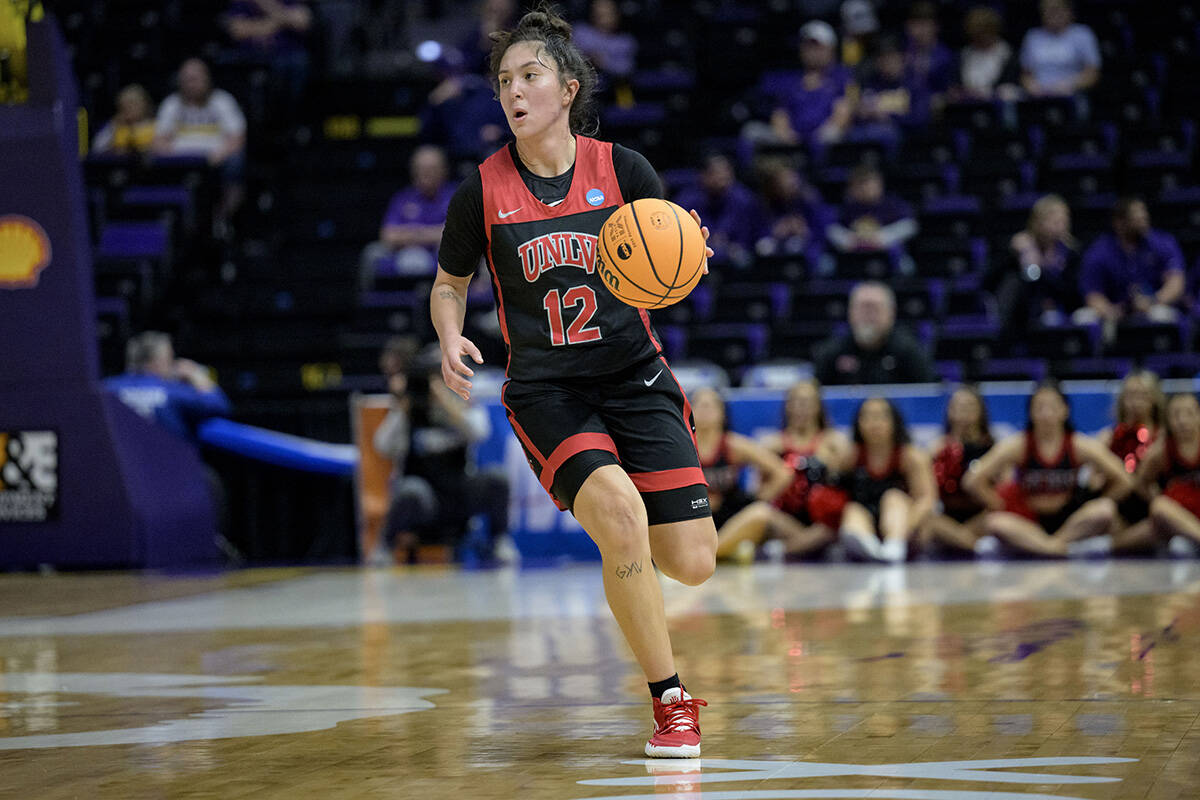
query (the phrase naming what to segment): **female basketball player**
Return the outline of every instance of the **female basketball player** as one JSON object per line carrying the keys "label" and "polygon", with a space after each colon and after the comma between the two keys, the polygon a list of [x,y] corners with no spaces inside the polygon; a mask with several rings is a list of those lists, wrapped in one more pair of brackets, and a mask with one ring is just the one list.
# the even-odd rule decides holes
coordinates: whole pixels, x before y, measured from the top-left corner
{"label": "female basketball player", "polygon": [[850,557],[895,563],[907,558],[908,542],[933,510],[935,495],[934,480],[928,455],[909,442],[909,435],[899,411],[891,401],[884,398],[870,398],[860,405],[855,416],[853,439],[856,445],[841,470],[851,497],[842,514],[841,539]]}
{"label": "female basketball player", "polygon": [[583,135],[594,128],[592,103],[596,74],[571,40],[571,27],[547,5],[523,16],[514,29],[494,34],[491,68],[497,94],[515,140],[489,158],[458,188],[449,208],[431,300],[431,314],[442,348],[444,382],[465,398],[470,395],[472,370],[463,363],[466,356],[483,363],[477,346],[462,335],[468,284],[481,256],[486,256],[508,353],[507,378],[502,396],[511,424],[537,477],[561,509],[569,509],[600,549],[607,601],[650,686],[656,727],[644,750],[649,756],[696,757],[700,755],[699,701],[686,693],[677,675],[655,566],[689,586],[703,583],[713,572],[716,535],[691,426],[691,408],[667,365],[646,313],[617,301],[595,273],[595,249],[602,224],[617,206],[639,198],[663,196],[656,173],[642,155]]}
{"label": "female basketball player", "polygon": [[[1030,397],[1026,431],[1004,439],[991,449],[965,477],[964,486],[990,510],[984,521],[985,532],[1022,551],[1043,556],[1067,556],[1070,543],[1092,536],[1108,535],[1114,528],[1118,501],[1126,496],[1134,484],[1119,460],[1095,438],[1076,433],[1070,421],[1068,403],[1055,383],[1044,383]],[[1080,483],[1080,469],[1088,464],[1103,478],[1105,495],[1091,500]],[[997,488],[996,483],[1015,467],[1016,479]]]}
{"label": "female basketball player", "polygon": [[1113,548],[1122,550],[1141,549],[1159,540],[1169,541],[1172,552],[1190,553],[1191,547],[1177,545],[1173,538],[1180,536],[1200,545],[1200,402],[1192,393],[1173,395],[1166,403],[1166,434],[1157,438],[1142,457],[1135,478],[1142,493],[1150,498],[1148,520],[1134,525],[1114,537]]}
{"label": "female basketball player", "polygon": [[748,506],[719,527],[717,557],[724,558],[739,554],[747,541],[756,546],[769,537],[778,537],[784,544],[784,552],[789,555],[802,555],[832,543],[846,500],[845,492],[830,485],[834,476],[828,465],[840,463],[849,451],[849,443],[844,435],[829,426],[818,380],[810,379],[793,384],[785,398],[783,428],[760,439],[763,445],[783,458],[791,476],[789,484],[771,503],[761,500]]}
{"label": "female basketball player", "polygon": [[934,542],[971,553],[976,543],[984,534],[983,525],[985,508],[962,487],[967,472],[994,444],[986,405],[978,389],[972,386],[962,386],[955,390],[948,403],[944,434],[933,446],[933,470],[942,506],[941,512],[932,516],[920,534],[923,542]]}

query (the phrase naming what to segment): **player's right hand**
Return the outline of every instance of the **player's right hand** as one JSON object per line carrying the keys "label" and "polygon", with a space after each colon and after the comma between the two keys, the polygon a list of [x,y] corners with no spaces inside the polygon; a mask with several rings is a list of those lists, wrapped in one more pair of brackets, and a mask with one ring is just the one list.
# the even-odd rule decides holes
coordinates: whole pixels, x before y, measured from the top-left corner
{"label": "player's right hand", "polygon": [[465,400],[470,400],[471,383],[469,379],[475,373],[463,362],[464,356],[470,356],[478,365],[483,363],[482,355],[474,343],[465,337],[460,335],[445,343],[442,348],[442,376],[447,387]]}

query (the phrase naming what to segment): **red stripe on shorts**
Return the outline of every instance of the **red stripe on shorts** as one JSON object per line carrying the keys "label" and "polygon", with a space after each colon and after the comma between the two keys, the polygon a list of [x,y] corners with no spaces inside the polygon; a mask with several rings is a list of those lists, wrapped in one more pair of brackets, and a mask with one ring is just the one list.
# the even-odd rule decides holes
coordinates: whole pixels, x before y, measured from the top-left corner
{"label": "red stripe on shorts", "polygon": [[630,473],[629,477],[639,492],[655,492],[681,488],[699,484],[707,486],[703,471],[698,467],[685,467],[654,472],[636,473]]}
{"label": "red stripe on shorts", "polygon": [[571,457],[585,450],[603,450],[611,453],[619,458],[615,444],[608,434],[596,432],[586,432],[573,435],[564,440],[557,446],[544,465],[539,479],[546,491],[550,492],[555,474],[565,461]]}

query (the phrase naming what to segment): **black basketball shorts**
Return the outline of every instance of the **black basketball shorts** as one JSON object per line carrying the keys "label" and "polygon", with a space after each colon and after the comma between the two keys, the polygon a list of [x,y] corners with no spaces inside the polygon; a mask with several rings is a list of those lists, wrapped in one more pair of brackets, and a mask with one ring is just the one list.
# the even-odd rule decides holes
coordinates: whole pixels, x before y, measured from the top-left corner
{"label": "black basketball shorts", "polygon": [[621,465],[643,498],[651,525],[710,516],[706,483],[700,464],[692,426],[691,406],[664,358],[657,356],[615,374],[550,381],[507,381],[501,394],[511,425],[537,478],[561,510],[571,509],[581,485],[594,470],[609,464]]}

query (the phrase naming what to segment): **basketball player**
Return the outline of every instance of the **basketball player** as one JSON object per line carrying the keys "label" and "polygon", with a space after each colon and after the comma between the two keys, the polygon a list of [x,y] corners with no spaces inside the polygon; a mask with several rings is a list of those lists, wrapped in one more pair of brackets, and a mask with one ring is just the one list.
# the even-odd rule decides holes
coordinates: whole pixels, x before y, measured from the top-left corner
{"label": "basketball player", "polygon": [[539,481],[562,510],[570,510],[600,549],[607,602],[648,681],[656,725],[644,753],[656,757],[700,756],[699,700],[686,693],[676,671],[655,564],[668,576],[692,586],[703,582],[714,572],[716,535],[691,425],[691,407],[664,359],[646,312],[621,303],[604,286],[595,269],[596,242],[604,220],[622,203],[663,194],[656,173],[641,154],[590,137],[595,72],[571,40],[571,27],[546,4],[522,17],[514,29],[492,34],[491,74],[515,141],[491,156],[460,186],[450,203],[431,300],[431,315],[441,343],[443,379],[451,389],[468,398],[473,374],[462,359],[483,363],[478,347],[462,335],[468,284],[481,255],[486,256],[508,352],[507,380],[501,396],[512,426]]}

